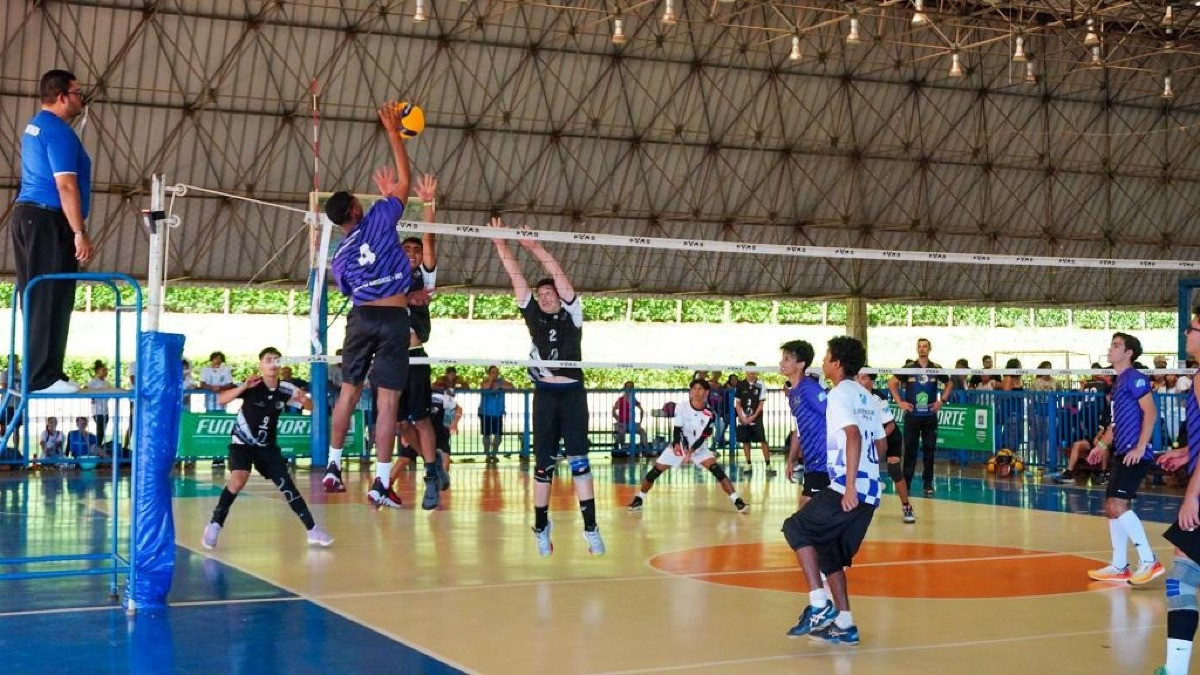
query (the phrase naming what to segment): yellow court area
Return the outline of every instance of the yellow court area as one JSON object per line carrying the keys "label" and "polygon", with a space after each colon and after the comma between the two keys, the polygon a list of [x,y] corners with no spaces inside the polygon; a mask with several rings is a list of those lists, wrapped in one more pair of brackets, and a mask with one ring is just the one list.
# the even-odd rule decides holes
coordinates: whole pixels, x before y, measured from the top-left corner
{"label": "yellow court area", "polygon": [[[348,464],[348,493],[321,494],[317,475],[299,474],[317,520],[338,538],[330,549],[308,549],[299,524],[272,487],[257,478],[234,506],[218,547],[207,555],[297,594],[463,671],[486,673],[1004,673],[1152,673],[1163,661],[1166,611],[1162,579],[1140,588],[1089,581],[1084,571],[1109,559],[1107,522],[1098,514],[1102,488],[1047,485],[962,476],[938,476],[937,499],[914,499],[917,524],[903,525],[897,497],[887,493],[849,578],[853,615],[863,638],[858,647],[836,647],[784,636],[807,600],[805,583],[778,529],[794,508],[798,489],[782,477],[735,480],[752,510],[740,516],[706,472],[672,471],[657,483],[640,515],[624,510],[648,464],[631,462],[595,466],[598,517],[609,551],[604,557],[589,557],[568,476],[557,479],[551,513],[555,549],[551,558],[538,558],[531,532],[531,471],[514,462],[496,467],[456,463],[451,490],[441,509],[427,513],[414,506],[419,475],[405,474],[404,509],[376,512],[365,506],[366,474]],[[196,551],[216,497],[188,497],[174,500],[179,543]],[[1172,555],[1158,522],[1179,500],[1150,494],[1146,530],[1162,561]],[[200,470],[191,480],[220,482],[222,475]]]}

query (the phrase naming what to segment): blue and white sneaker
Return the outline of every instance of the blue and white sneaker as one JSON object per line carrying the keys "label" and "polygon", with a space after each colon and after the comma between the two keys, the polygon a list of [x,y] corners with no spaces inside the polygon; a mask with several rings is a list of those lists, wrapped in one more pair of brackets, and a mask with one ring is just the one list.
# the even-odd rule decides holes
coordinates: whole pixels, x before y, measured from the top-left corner
{"label": "blue and white sneaker", "polygon": [[827,626],[820,629],[813,630],[808,637],[815,641],[821,641],[829,644],[840,645],[857,646],[860,641],[859,632],[856,625],[852,625],[846,628],[842,628],[832,622]]}
{"label": "blue and white sneaker", "polygon": [[794,638],[809,634],[831,625],[836,617],[838,612],[831,600],[827,600],[823,608],[814,608],[811,604],[806,606],[796,625],[788,631],[788,636]]}
{"label": "blue and white sneaker", "polygon": [[552,523],[547,523],[546,528],[540,532],[535,529],[533,530],[536,539],[538,554],[542,557],[549,557],[553,552],[553,545],[550,537],[552,528]]}
{"label": "blue and white sneaker", "polygon": [[606,552],[606,547],[598,528],[589,531],[585,529],[582,536],[587,541],[589,549],[589,553],[594,556],[603,556]]}

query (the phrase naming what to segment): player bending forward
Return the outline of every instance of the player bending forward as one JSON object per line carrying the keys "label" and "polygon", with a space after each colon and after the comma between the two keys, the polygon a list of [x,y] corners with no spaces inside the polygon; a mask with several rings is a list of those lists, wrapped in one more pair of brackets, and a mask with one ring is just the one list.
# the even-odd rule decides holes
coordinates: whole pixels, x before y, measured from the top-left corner
{"label": "player bending forward", "polygon": [[709,444],[714,429],[715,419],[714,413],[706,406],[711,384],[701,378],[691,381],[689,389],[689,402],[685,405],[677,406],[674,417],[674,440],[671,446],[663,451],[645,477],[637,494],[628,506],[629,511],[641,511],[645,497],[652,488],[654,483],[663,473],[688,461],[709,471],[732,501],[739,513],[748,513],[749,507],[741,498],[710,449]]}

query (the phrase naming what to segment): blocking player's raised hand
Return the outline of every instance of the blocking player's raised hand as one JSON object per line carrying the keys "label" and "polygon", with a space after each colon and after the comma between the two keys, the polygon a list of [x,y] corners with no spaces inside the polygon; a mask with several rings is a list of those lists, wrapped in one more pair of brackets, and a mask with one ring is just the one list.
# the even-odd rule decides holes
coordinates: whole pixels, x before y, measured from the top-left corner
{"label": "blocking player's raised hand", "polygon": [[436,196],[438,181],[436,175],[427,173],[421,175],[418,180],[414,190],[416,194],[424,203],[428,204],[434,201]]}
{"label": "blocking player's raised hand", "polygon": [[396,188],[397,180],[397,175],[395,170],[390,166],[385,165],[375,170],[373,176],[373,180],[382,195],[391,195]]}

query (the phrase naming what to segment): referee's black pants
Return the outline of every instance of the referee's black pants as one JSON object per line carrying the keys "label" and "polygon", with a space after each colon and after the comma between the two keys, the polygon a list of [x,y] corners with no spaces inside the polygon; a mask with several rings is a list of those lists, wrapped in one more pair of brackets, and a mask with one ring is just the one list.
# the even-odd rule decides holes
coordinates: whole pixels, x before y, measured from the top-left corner
{"label": "referee's black pants", "polygon": [[922,487],[925,489],[932,488],[936,447],[938,415],[916,416],[910,414],[905,416],[903,469],[904,477],[909,488],[913,490],[913,479],[915,472],[918,448],[923,445],[923,462]]}
{"label": "referee's black pants", "polygon": [[[36,391],[67,378],[63,368],[71,315],[74,304],[76,283],[72,281],[38,282],[34,288],[28,306],[23,308],[24,320],[28,328],[28,342],[25,346],[28,361],[22,365],[28,375],[30,391]],[[31,278],[44,274],[77,272],[79,268],[75,258],[74,237],[64,213],[26,204],[16,204],[13,209],[10,224],[17,276],[18,298]]]}

